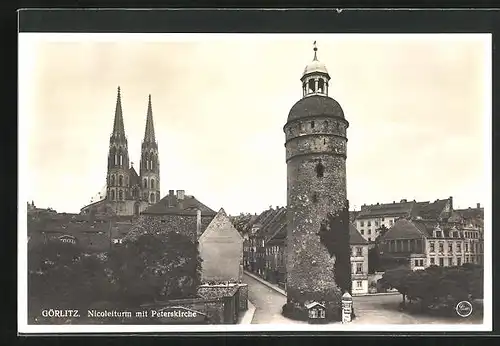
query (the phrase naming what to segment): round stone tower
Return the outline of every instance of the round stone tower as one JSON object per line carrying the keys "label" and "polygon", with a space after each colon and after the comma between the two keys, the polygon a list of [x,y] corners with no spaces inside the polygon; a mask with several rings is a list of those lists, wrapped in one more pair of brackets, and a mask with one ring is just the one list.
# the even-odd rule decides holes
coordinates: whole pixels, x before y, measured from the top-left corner
{"label": "round stone tower", "polygon": [[346,131],[349,125],[338,102],[328,96],[329,74],[324,64],[317,60],[317,49],[315,44],[313,61],[306,66],[301,79],[302,83],[303,96],[290,110],[287,122],[284,126],[287,170],[287,234],[286,257],[287,279],[287,303],[284,308],[284,315],[301,319],[307,318],[307,305],[313,302],[318,302],[326,306],[326,320],[338,320],[342,294],[350,289],[350,263],[349,222],[346,186]]}

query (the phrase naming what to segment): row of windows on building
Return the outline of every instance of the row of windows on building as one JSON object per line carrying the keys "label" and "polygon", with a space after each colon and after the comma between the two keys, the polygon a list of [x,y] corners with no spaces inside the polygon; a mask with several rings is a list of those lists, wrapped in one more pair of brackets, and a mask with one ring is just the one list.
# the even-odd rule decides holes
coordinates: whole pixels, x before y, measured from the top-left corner
{"label": "row of windows on building", "polygon": [[[300,123],[294,128],[290,127],[288,131],[289,135],[293,135],[295,131],[299,132],[307,130],[306,129],[306,124],[304,123]],[[329,122],[325,120],[325,121],[322,122],[322,130],[324,131],[328,131],[329,129]],[[318,125],[316,121],[310,121],[310,129],[315,129],[320,128],[316,126]],[[341,124],[338,122],[334,122],[334,125],[337,130],[341,130]]]}
{"label": "row of windows on building", "polygon": [[[118,190],[118,194],[115,193],[115,190],[111,190],[110,193],[110,200],[114,201],[118,200],[119,201],[123,201],[125,198],[125,194],[123,190]],[[156,201],[156,197],[155,193],[151,193],[149,196],[149,202],[151,203],[155,203]],[[138,193],[139,193],[137,189],[132,190],[132,195],[134,198],[138,197]],[[148,200],[148,193],[144,191],[143,196],[144,200]]]}
{"label": "row of windows on building", "polygon": [[[126,175],[125,180],[123,175],[119,175],[118,178],[118,186],[122,187],[123,186],[128,186],[129,184],[129,177],[127,176]],[[115,175],[111,175],[110,178],[110,186],[116,186],[116,179]],[[156,184],[155,179],[151,179],[149,185],[150,189],[155,189]],[[148,181],[145,177],[143,180],[143,188],[148,188]]]}
{"label": "row of windows on building", "polygon": [[[449,266],[456,266],[454,265],[461,266],[462,264],[462,260],[461,256],[456,258],[456,263],[454,262],[454,258],[452,257],[444,258],[446,257],[439,257],[437,262],[436,263],[436,258],[432,257],[430,257],[430,265]],[[464,259],[464,263],[473,263],[478,262],[476,258],[472,256],[465,256]],[[420,261],[422,261],[420,266],[423,266],[423,260]]]}
{"label": "row of windows on building", "polygon": [[[471,243],[469,247],[469,243],[465,242],[464,244],[464,248],[465,252],[482,252],[482,244],[478,243]],[[462,251],[462,243],[460,242],[455,243],[455,247],[454,248],[454,243],[449,241],[448,246],[448,252],[451,253],[453,252],[455,248],[457,253],[461,253]],[[429,242],[429,246],[430,250],[429,250],[431,253],[436,252],[435,243],[433,242]],[[445,247],[443,242],[439,242],[438,244],[438,248],[440,253],[443,253]]]}
{"label": "row of windows on building", "polygon": [[[478,239],[481,237],[480,236],[479,232],[473,231],[463,231],[461,232],[457,230],[458,231],[452,231],[448,232],[448,237],[451,238],[463,238],[474,239]],[[441,230],[434,230],[434,234],[433,234],[435,238],[445,238],[445,233]]]}
{"label": "row of windows on building", "polygon": [[[385,220],[385,218],[381,218],[381,223],[379,220],[375,220],[374,223],[375,227],[378,227],[382,225],[382,224]],[[363,221],[359,221],[359,227],[363,227],[365,226],[365,222]],[[371,220],[368,220],[366,224],[368,227],[372,226],[372,224]],[[394,219],[389,219],[389,222],[391,226],[393,225],[394,221]]]}

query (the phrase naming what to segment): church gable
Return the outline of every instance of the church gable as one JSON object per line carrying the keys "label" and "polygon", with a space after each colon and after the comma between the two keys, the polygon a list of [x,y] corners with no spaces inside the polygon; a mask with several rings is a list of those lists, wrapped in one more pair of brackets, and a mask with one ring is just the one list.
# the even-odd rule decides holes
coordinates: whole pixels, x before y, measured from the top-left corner
{"label": "church gable", "polygon": [[199,239],[199,252],[202,259],[202,282],[221,281],[237,282],[241,280],[243,272],[242,266],[243,256],[243,239],[230,220],[222,208],[210,223],[205,231]]}
{"label": "church gable", "polygon": [[206,241],[212,238],[228,238],[237,242],[240,241],[244,241],[240,234],[237,230],[232,223],[230,219],[222,208],[220,210],[213,219],[199,239],[199,242]]}

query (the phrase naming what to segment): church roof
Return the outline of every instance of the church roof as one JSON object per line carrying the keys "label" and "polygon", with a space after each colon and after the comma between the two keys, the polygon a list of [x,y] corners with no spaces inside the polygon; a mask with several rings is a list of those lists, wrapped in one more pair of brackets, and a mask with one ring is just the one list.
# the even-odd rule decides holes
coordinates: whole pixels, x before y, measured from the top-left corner
{"label": "church roof", "polygon": [[168,214],[179,215],[196,215],[197,210],[199,209],[203,216],[215,216],[217,213],[213,210],[198,200],[194,196],[186,195],[181,200],[175,195],[170,193],[164,197],[157,203],[149,207],[144,211],[140,214],[149,214],[164,215]]}
{"label": "church roof", "polygon": [[138,174],[133,166],[132,166],[129,168],[130,184],[131,187],[135,185],[141,186],[141,183],[140,178]]}
{"label": "church roof", "polygon": [[317,57],[317,52],[318,48],[316,46],[316,40],[314,43],[314,56],[313,61],[308,64],[305,68],[303,73],[303,77],[310,74],[315,73],[320,73],[328,75],[328,72],[325,64],[319,61]]}
{"label": "church roof", "polygon": [[116,104],[115,109],[115,114],[113,127],[112,138],[116,138],[125,139],[125,132],[124,125],[122,108],[121,99],[121,94],[120,87],[118,87]]}
{"label": "church roof", "polygon": [[318,116],[325,117],[340,118],[344,119],[344,113],[339,103],[335,100],[327,96],[319,95],[310,95],[312,96],[305,97],[301,99],[292,106],[288,116],[288,122],[301,118]]}

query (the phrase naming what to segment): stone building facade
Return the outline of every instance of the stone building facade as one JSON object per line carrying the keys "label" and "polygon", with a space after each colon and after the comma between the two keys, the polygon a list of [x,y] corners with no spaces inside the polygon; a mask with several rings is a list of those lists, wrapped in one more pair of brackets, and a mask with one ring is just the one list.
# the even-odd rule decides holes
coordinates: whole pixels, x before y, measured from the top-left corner
{"label": "stone building facade", "polygon": [[[287,250],[286,257],[287,279],[287,306],[302,315],[307,304],[314,299],[326,302],[327,310],[332,317],[337,314],[338,304],[346,287],[339,287],[334,274],[339,271],[336,263],[339,259],[321,238],[319,233],[324,232],[328,239],[335,232],[340,238],[336,243],[337,249],[343,250],[347,259],[342,258],[343,272],[350,272],[349,253],[349,220],[346,184],[346,153],[347,141],[346,132],[349,124],[339,103],[328,96],[328,85],[330,77],[324,64],[318,61],[315,46],[313,61],[307,65],[301,79],[302,83],[303,97],[290,110],[286,124],[284,125],[287,169]],[[338,218],[345,214],[345,220],[337,220],[335,229],[328,228],[328,215]]]}
{"label": "stone building facade", "polygon": [[150,205],[154,204],[160,200],[160,168],[158,146],[155,136],[151,100],[151,95],[149,95],[145,132],[141,147],[140,174],[134,168],[133,163],[129,163],[128,143],[124,126],[120,87],[118,89],[113,129],[109,142],[106,181],[106,192],[96,201],[82,208],[81,213],[85,214],[93,210],[99,213],[111,213],[122,216],[138,215]]}

